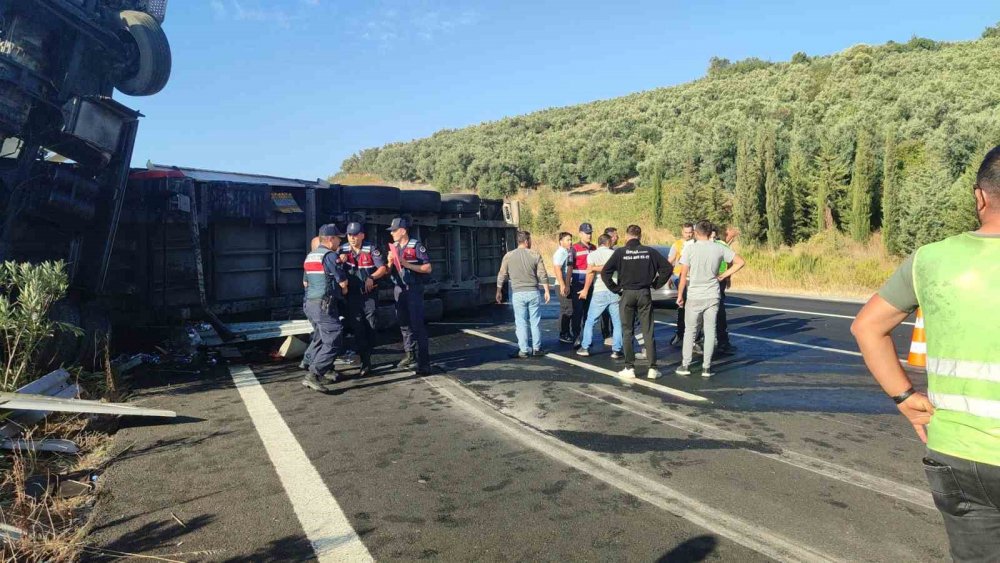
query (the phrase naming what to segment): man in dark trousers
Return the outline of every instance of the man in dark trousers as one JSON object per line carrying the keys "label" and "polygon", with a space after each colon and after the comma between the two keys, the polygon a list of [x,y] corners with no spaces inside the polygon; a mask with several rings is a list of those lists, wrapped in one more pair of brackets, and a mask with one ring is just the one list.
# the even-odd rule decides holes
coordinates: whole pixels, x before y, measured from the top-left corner
{"label": "man in dark trousers", "polygon": [[559,341],[566,344],[573,344],[575,336],[572,332],[573,302],[571,295],[572,275],[572,265],[570,261],[572,242],[572,235],[568,232],[560,232],[558,236],[558,246],[553,256],[553,265],[560,305],[560,330]]}
{"label": "man in dark trousers", "polygon": [[346,231],[348,242],[339,248],[339,259],[349,281],[346,308],[346,317],[354,335],[357,349],[361,362],[360,375],[365,376],[371,373],[371,355],[375,342],[376,303],[377,289],[376,282],[389,273],[382,253],[376,246],[365,240],[365,235],[361,223],[352,222],[347,225]]}
{"label": "man in dark trousers", "polygon": [[307,255],[303,267],[304,271],[303,280],[305,291],[304,311],[314,330],[314,335],[306,356],[310,358],[308,372],[302,383],[306,386],[318,391],[325,391],[320,378],[327,378],[336,382],[336,373],[329,374],[336,358],[342,351],[342,326],[336,311],[336,301],[347,292],[348,281],[338,262],[334,249],[339,247],[343,235],[334,224],[322,225],[319,231],[319,245]]}
{"label": "man in dark trousers", "polygon": [[402,333],[405,356],[396,366],[402,370],[416,366],[417,375],[429,375],[431,371],[429,357],[429,347],[424,315],[424,285],[432,270],[432,266],[424,245],[419,240],[409,236],[409,219],[398,217],[393,220],[389,229],[394,242],[389,245],[388,260],[389,272],[395,287],[394,292],[397,319]]}
{"label": "man in dark trousers", "polygon": [[[638,316],[645,342],[649,364],[646,378],[655,379],[662,375],[656,368],[656,348],[653,336],[653,317],[651,289],[659,289],[668,282],[672,272],[672,266],[659,252],[652,248],[641,244],[641,228],[637,225],[629,225],[626,231],[626,242],[624,246],[615,250],[601,272],[602,280],[609,290],[622,296],[619,304],[623,333],[623,340],[625,356],[625,368],[618,373],[621,378],[636,378],[634,367],[635,356],[633,343],[635,318]],[[617,281],[613,278],[617,272]]]}
{"label": "man in dark trousers", "polygon": [[572,245],[570,249],[570,261],[572,268],[572,283],[570,293],[573,303],[572,332],[578,346],[582,333],[582,324],[587,315],[590,299],[583,291],[589,267],[587,261],[589,253],[597,249],[592,243],[593,228],[590,223],[582,223],[579,228],[579,234],[580,240]]}

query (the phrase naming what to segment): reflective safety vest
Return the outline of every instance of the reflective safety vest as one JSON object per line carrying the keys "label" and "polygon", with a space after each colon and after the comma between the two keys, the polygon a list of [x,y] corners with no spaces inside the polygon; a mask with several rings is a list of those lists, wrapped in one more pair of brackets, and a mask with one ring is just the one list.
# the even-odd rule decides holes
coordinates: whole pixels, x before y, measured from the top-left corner
{"label": "reflective safety vest", "polygon": [[326,274],[323,262],[325,257],[332,250],[323,246],[318,247],[307,255],[303,265],[304,275],[304,280],[306,284],[305,295],[305,300],[320,300],[332,294],[333,280]]}
{"label": "reflective safety vest", "polygon": [[376,269],[374,259],[372,255],[373,247],[370,242],[363,242],[356,257],[349,243],[342,244],[339,250],[339,254],[344,265],[345,272],[350,276],[362,281],[367,280]]}
{"label": "reflective safety vest", "polygon": [[1000,290],[1000,239],[964,233],[917,249],[913,263],[913,283],[924,318],[927,347],[927,365],[929,397],[936,408],[928,428],[928,448],[952,456],[983,463],[1000,466]]}
{"label": "reflective safety vest", "polygon": [[[395,285],[405,287],[420,285],[426,282],[429,276],[425,274],[420,274],[404,268],[391,268],[391,278]],[[422,265],[427,263],[427,260],[422,259],[417,250],[419,247],[423,253],[425,249],[418,239],[410,238],[405,246],[403,246],[400,253],[403,260],[414,265]],[[390,252],[394,252],[395,243],[390,243]]]}
{"label": "reflective safety vest", "polygon": [[572,245],[570,253],[570,260],[572,261],[573,273],[573,281],[584,283],[587,274],[588,264],[587,259],[591,251],[596,249],[595,245],[578,242]]}

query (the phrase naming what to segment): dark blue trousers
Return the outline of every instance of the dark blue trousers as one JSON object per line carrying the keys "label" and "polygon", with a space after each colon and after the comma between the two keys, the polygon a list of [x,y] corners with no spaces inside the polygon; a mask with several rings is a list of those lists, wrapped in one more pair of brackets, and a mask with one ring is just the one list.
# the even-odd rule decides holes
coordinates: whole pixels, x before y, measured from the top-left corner
{"label": "dark blue trousers", "polygon": [[348,295],[346,307],[346,318],[354,335],[355,345],[361,361],[361,366],[370,368],[372,351],[375,345],[376,335],[375,325],[376,321],[376,299],[360,293]]}
{"label": "dark blue trousers", "polygon": [[424,306],[424,286],[413,286],[405,289],[398,286],[394,288],[395,306],[397,319],[400,326],[404,348],[408,352],[416,354],[418,369],[430,369],[428,336],[425,323]]}
{"label": "dark blue trousers", "polygon": [[303,307],[307,318],[314,328],[313,337],[305,356],[309,361],[309,370],[314,374],[321,377],[331,369],[336,358],[343,353],[342,338],[343,328],[336,313],[324,306],[322,300],[307,300]]}

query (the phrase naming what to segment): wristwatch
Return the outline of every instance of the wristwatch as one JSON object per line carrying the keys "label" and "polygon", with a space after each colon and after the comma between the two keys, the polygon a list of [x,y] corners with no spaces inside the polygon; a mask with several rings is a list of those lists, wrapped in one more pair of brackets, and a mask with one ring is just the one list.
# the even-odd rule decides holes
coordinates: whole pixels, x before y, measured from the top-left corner
{"label": "wristwatch", "polygon": [[891,397],[897,405],[902,403],[912,395],[916,393],[915,388],[911,387],[899,395]]}

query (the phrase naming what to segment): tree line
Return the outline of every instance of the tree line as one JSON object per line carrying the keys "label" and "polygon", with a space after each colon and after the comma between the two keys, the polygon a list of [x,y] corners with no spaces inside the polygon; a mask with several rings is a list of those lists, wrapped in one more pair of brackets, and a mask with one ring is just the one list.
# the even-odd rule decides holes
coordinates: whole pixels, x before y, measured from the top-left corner
{"label": "tree line", "polygon": [[980,40],[947,44],[923,38],[877,46],[857,45],[835,55],[811,57],[801,52],[784,64],[753,59],[734,62],[713,57],[705,77],[690,83],[572,107],[551,109],[462,129],[441,131],[428,138],[363,150],[344,161],[341,171],[376,174],[386,179],[425,182],[445,191],[477,190],[485,196],[501,197],[544,184],[558,191],[591,182],[612,186],[637,177],[640,188],[649,192],[657,221],[671,225],[696,217],[739,226],[746,239],[775,247],[805,240],[818,233],[836,228],[862,241],[879,229],[887,249],[898,254],[975,225],[971,188],[978,162],[987,149],[1000,141],[1000,25],[988,28]]}

